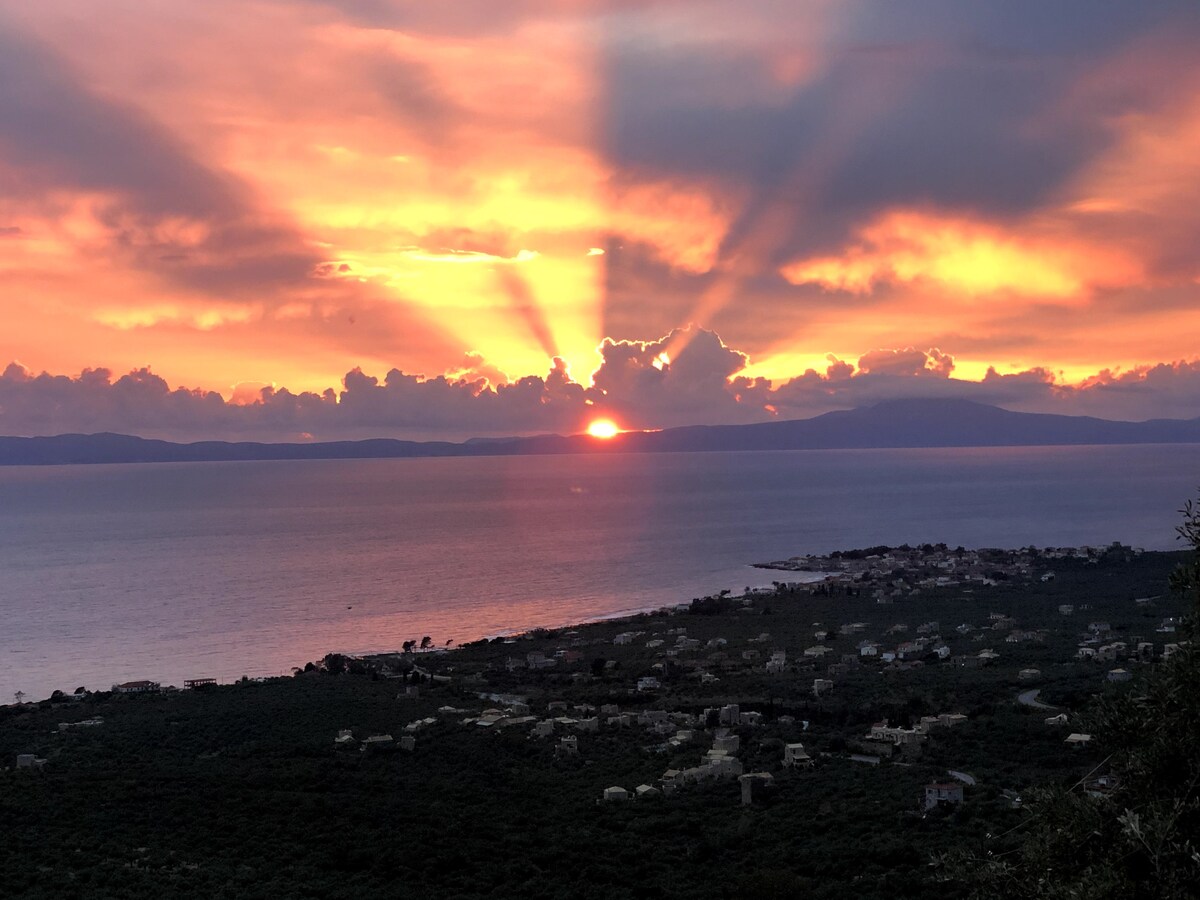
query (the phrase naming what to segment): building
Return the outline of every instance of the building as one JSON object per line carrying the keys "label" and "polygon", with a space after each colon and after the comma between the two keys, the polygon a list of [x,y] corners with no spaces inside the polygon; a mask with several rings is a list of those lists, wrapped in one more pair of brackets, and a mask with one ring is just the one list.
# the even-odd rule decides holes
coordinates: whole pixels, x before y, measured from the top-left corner
{"label": "building", "polygon": [[785,745],[783,764],[787,768],[798,767],[811,767],[813,764],[813,760],[807,753],[802,743],[792,743]]}
{"label": "building", "polygon": [[741,788],[741,805],[750,805],[756,793],[773,786],[773,776],[769,773],[761,772],[740,775],[739,780]]}
{"label": "building", "polygon": [[630,799],[630,795],[628,791],[622,787],[618,786],[615,786],[604,789],[603,794],[603,799],[606,802],[621,801],[626,801]]}
{"label": "building", "polygon": [[149,680],[141,680],[112,685],[112,692],[120,694],[132,694],[156,692],[160,690],[160,684]]}
{"label": "building", "polygon": [[925,787],[923,808],[927,811],[943,804],[952,805],[961,805],[964,801],[964,793],[963,784],[956,782],[934,782]]}
{"label": "building", "polygon": [[740,736],[731,734],[726,734],[715,737],[713,743],[713,750],[731,754],[739,752],[740,747]]}

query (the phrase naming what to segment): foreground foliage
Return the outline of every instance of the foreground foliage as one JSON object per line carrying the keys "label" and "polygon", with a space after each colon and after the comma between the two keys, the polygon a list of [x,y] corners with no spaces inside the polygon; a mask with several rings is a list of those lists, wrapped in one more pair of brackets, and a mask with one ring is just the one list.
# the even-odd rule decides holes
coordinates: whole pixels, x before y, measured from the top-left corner
{"label": "foreground foliage", "polygon": [[[976,898],[1040,897],[1045,898],[1180,898],[1200,896],[1200,547],[1200,512],[1190,501],[1181,512],[1185,520],[1176,531],[1195,553],[1171,575],[1170,587],[1185,600],[1190,611],[1179,636],[1181,647],[1169,660],[1149,671],[1131,691],[1105,695],[1094,702],[1086,719],[1104,759],[1084,777],[1069,786],[1044,787],[1031,795],[1024,821],[1011,831],[971,849],[957,851],[942,860],[950,880],[969,884]],[[1103,778],[1113,789],[1088,792],[1089,778]]]}

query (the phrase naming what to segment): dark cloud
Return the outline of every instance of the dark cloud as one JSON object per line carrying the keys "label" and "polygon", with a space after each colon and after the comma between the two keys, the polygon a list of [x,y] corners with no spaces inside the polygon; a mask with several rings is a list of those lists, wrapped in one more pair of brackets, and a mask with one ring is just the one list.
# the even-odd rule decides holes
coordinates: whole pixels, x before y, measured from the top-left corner
{"label": "dark cloud", "polygon": [[5,186],[11,195],[33,203],[62,191],[101,195],[96,216],[108,233],[113,253],[174,283],[232,296],[258,294],[263,288],[302,280],[317,261],[296,232],[259,208],[250,190],[236,178],[198,162],[166,131],[133,108],[94,93],[73,74],[68,65],[28,36],[0,29],[0,157],[20,171],[20,178]]}
{"label": "dark cloud", "polygon": [[[455,375],[427,378],[392,369],[381,379],[356,368],[346,374],[340,391],[293,393],[285,388],[262,387],[256,394],[244,385],[233,403],[215,393],[172,387],[146,368],[116,378],[106,369],[85,370],[79,377],[31,373],[14,363],[0,374],[0,433],[19,435],[112,431],[181,440],[218,439],[298,440],[310,436],[323,440],[391,436],[418,439],[446,439],[554,432],[577,433],[596,415],[610,415],[629,428],[658,428],[689,424],[741,423],[808,416],[900,398],[965,398],[1023,411],[1097,415],[1114,419],[1189,418],[1200,414],[1200,360],[1161,364],[1122,372],[1103,371],[1077,386],[1060,385],[1044,368],[1002,375],[992,369],[980,383],[951,378],[952,359],[936,350],[877,350],[862,355],[857,366],[831,356],[824,372],[811,369],[779,385],[740,375],[748,359],[709,330],[675,331],[656,341],[606,341],[600,349],[602,363],[588,385],[574,380],[559,359],[545,376],[527,376],[510,382],[477,355],[468,355]],[[683,346],[674,359],[664,357],[672,346]]]}
{"label": "dark cloud", "polygon": [[16,165],[22,177],[2,186],[32,205],[63,192],[103,195],[95,216],[107,235],[106,254],[213,300],[251,302],[272,312],[301,298],[315,310],[310,322],[288,326],[309,331],[338,331],[341,323],[363,322],[365,326],[345,333],[345,345],[356,355],[412,355],[420,349],[439,348],[458,354],[464,347],[420,312],[374,286],[353,279],[313,280],[327,262],[314,253],[308,240],[282,216],[264,207],[245,183],[192,157],[166,130],[134,109],[95,93],[73,74],[67,64],[31,39],[0,28],[0,160]]}
{"label": "dark cloud", "polygon": [[862,356],[857,365],[862,374],[870,374],[915,377],[924,376],[949,377],[954,367],[954,361],[952,357],[935,348],[926,352],[911,347],[901,350],[874,350]]}
{"label": "dark cloud", "polygon": [[[772,212],[769,246],[758,248],[760,268],[769,268],[799,254],[830,251],[843,241],[849,228],[875,211],[892,206],[932,206],[1012,220],[1041,207],[1113,144],[1113,120],[1144,107],[1150,84],[1162,74],[1149,71],[1080,91],[1078,85],[1110,56],[1159,28],[1200,37],[1198,8],[1174,3],[1100,8],[1092,4],[963,4],[941,2],[895,5],[875,3],[849,7],[817,77],[786,94],[780,88],[755,90],[754,66],[765,72],[761,46],[627,39],[610,41],[606,80],[610,84],[607,150],[617,165],[634,172],[668,174],[721,185],[747,198],[726,236],[723,256],[743,251],[743,241]],[[735,104],[724,97],[731,78],[748,90]]]}
{"label": "dark cloud", "polygon": [[433,73],[421,63],[388,54],[380,54],[363,61],[367,74],[367,83],[373,85],[377,93],[386,103],[389,109],[415,127],[411,132],[427,142],[435,144],[440,143],[446,138],[454,123],[460,120],[462,112],[442,89]]}

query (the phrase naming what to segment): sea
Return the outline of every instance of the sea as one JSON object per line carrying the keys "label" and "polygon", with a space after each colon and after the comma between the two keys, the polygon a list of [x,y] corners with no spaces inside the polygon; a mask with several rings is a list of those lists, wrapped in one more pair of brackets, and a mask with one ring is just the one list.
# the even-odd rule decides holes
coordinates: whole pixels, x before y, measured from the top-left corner
{"label": "sea", "polygon": [[53,690],[106,689],[119,682],[143,679],[178,685],[187,679],[277,676],[331,652],[385,651],[428,636],[434,647],[680,604],[723,589],[739,591],[797,577],[750,564],[853,547],[931,542],[971,548],[1100,545],[1116,541],[1150,549],[1173,549],[1180,508],[1200,485],[1200,445],[590,455],[436,459],[189,463],[0,468],[0,703],[46,698]]}

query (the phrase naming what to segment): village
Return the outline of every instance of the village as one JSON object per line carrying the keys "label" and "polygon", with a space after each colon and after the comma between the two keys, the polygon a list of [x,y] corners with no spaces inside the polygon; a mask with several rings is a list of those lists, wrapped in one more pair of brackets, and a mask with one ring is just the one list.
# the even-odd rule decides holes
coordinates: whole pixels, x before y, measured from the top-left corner
{"label": "village", "polygon": [[[1049,780],[1078,785],[1080,793],[1100,803],[1116,783],[1092,745],[1087,708],[1098,693],[1128,691],[1142,672],[1178,651],[1181,609],[1162,586],[1179,555],[1140,552],[1115,544],[1104,550],[981,551],[958,554],[936,547],[800,557],[827,573],[819,579],[733,594],[724,592],[627,618],[491,638],[449,650],[430,639],[408,641],[402,651],[360,656],[332,653],[281,677],[222,684],[198,674],[178,688],[146,678],[0,709],[1,774],[12,797],[54,783],[61,792],[87,791],[99,763],[123,779],[130,768],[208,773],[215,796],[236,783],[219,774],[280,760],[302,783],[319,770],[346,782],[360,803],[425,801],[465,809],[494,801],[575,827],[622,828],[630,821],[665,822],[677,814],[718,827],[732,813],[808,830],[813,855],[834,852],[856,821],[886,817],[912,845],[932,848],[1017,821],[1027,790]],[[879,870],[900,879],[894,860]]]}
{"label": "village", "polygon": [[[600,786],[594,798],[605,803],[654,798],[712,783],[735,782],[742,805],[776,789],[778,778],[836,760],[867,766],[914,764],[949,731],[971,720],[964,706],[936,709],[895,724],[885,718],[857,729],[830,729],[828,711],[878,677],[895,681],[924,669],[961,683],[987,668],[984,684],[999,685],[1016,706],[1039,712],[1044,726],[1068,750],[1086,747],[1091,735],[1070,730],[1072,712],[1039,698],[1044,668],[1088,676],[1099,687],[1131,681],[1137,667],[1171,656],[1177,619],[1166,615],[1147,628],[1144,615],[1156,608],[1155,598],[1139,597],[1123,605],[1126,624],[1087,618],[1093,602],[1052,603],[1033,622],[1003,602],[1013,590],[1030,583],[1052,592],[1056,566],[1087,567],[1141,557],[1141,552],[1115,544],[1101,552],[1093,548],[951,551],[940,545],[797,557],[790,568],[828,573],[821,581],[778,585],[775,590],[697,598],[692,604],[626,620],[484,641],[453,651],[407,645],[406,652],[308,665],[297,677],[320,677],[333,669],[366,673],[399,683],[397,702],[429,713],[398,723],[398,733],[366,733],[351,722],[330,739],[337,752],[413,754],[450,737],[453,729],[521,734],[567,760],[586,759],[590,745],[601,733],[627,746],[629,752],[669,759],[655,780]],[[755,629],[781,598],[794,607],[843,596],[875,603],[873,621],[815,621],[802,630],[789,620],[783,633]],[[962,803],[977,779],[964,771],[973,761],[964,758],[927,783],[913,805],[923,811]],[[947,600],[956,591],[962,615],[950,622],[921,618],[915,596],[923,590]],[[156,682],[144,680],[111,686],[115,696],[155,694],[165,690]],[[58,734],[105,724],[98,716],[58,724]],[[47,758],[23,752],[15,760],[16,768],[44,767]],[[211,677],[185,681],[185,690],[200,691],[217,686]],[[1000,584],[997,609],[980,606]],[[1019,804],[1018,785],[1003,787],[1010,800]],[[65,698],[76,703],[87,698],[84,690]],[[434,697],[454,699],[429,710]]]}

